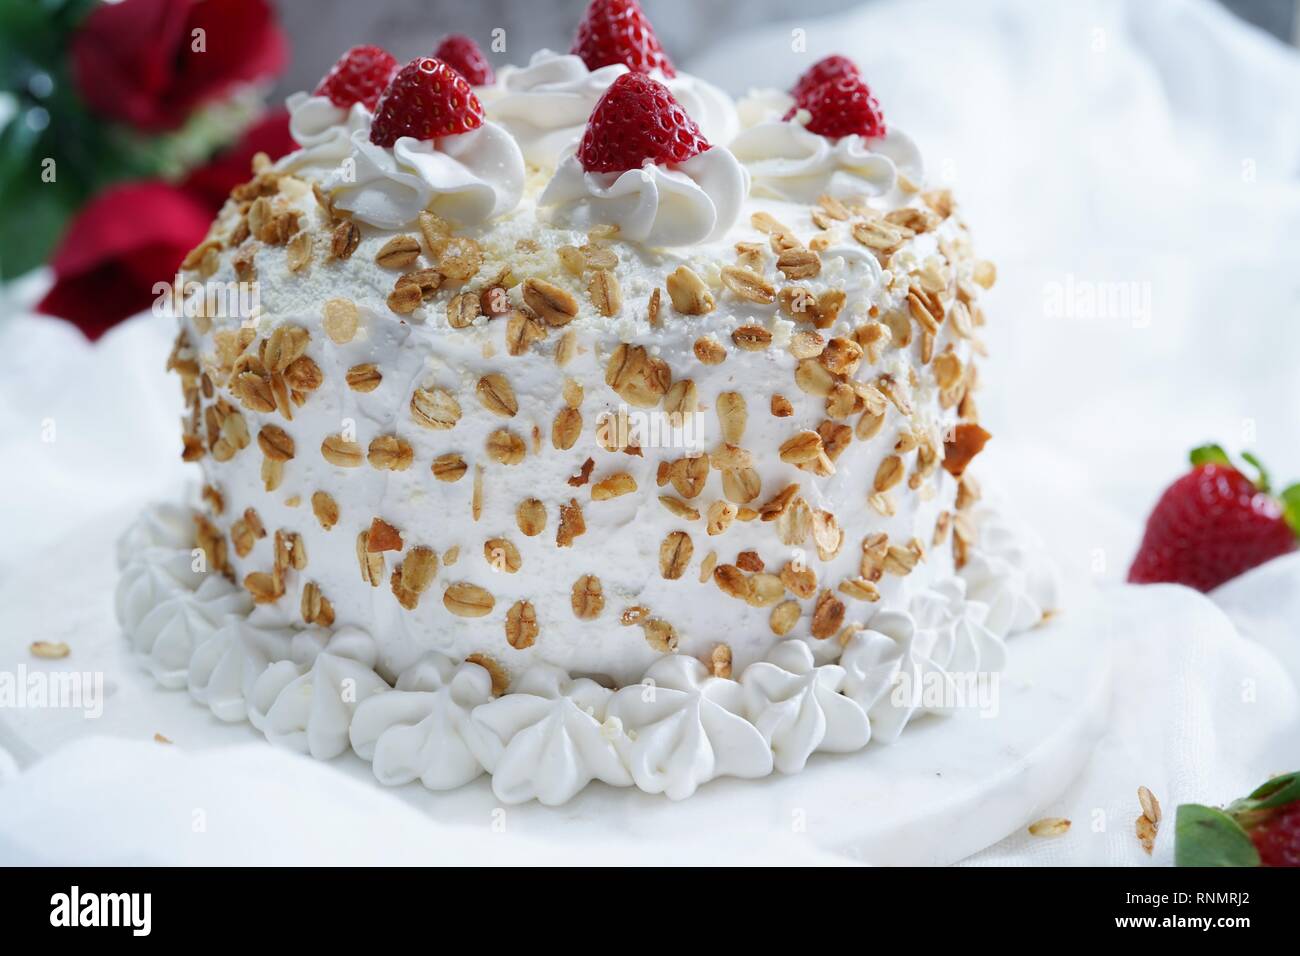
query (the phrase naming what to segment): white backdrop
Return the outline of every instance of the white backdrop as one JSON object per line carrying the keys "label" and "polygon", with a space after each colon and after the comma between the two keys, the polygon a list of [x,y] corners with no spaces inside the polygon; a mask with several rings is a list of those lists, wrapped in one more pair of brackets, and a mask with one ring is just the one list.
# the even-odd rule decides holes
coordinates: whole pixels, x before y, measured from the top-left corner
{"label": "white backdrop", "polygon": [[[988,460],[1048,540],[1067,574],[1092,576],[1108,587],[1122,579],[1151,501],[1183,467],[1186,449],[1209,439],[1258,449],[1280,478],[1300,478],[1300,354],[1295,347],[1300,303],[1300,56],[1207,2],[934,1],[877,4],[850,16],[819,22],[776,24],[720,42],[709,56],[687,67],[739,93],[749,86],[786,85],[815,58],[833,51],[856,57],[888,118],[920,141],[933,177],[952,184],[1000,278],[991,298],[983,415],[996,436]],[[976,862],[1144,862],[1131,828],[1137,785],[1150,786],[1171,813],[1177,801],[1225,801],[1300,763],[1300,557],[1258,570],[1209,601],[1178,588],[1114,589],[1113,600],[1133,626],[1116,632],[1120,664],[1113,726],[1089,770],[1052,812],[1077,820],[1070,837],[1052,842],[1014,836]],[[134,319],[91,348],[69,326],[23,313],[23,288],[11,290],[0,332],[0,487],[1,576],[23,561],[25,549],[66,537],[105,511],[127,516],[145,499],[174,496],[187,471],[178,462],[177,387],[161,373],[172,332],[153,318]],[[165,771],[179,792],[231,773],[299,780],[291,802],[260,801],[258,819],[285,834],[284,853],[302,845],[321,821],[385,839],[372,801],[317,786],[318,770],[271,751],[215,764],[163,754],[150,744],[68,750],[0,786],[0,857],[78,861],[265,859],[275,854],[255,829],[236,847],[171,845],[157,837],[156,804],[134,783]],[[402,816],[407,845],[472,848],[474,840],[453,840]],[[360,838],[312,858],[375,860]],[[1110,310],[1087,305],[1087,293],[1128,293]],[[774,860],[809,859],[794,844],[755,855]],[[636,847],[610,848],[611,858],[642,863]],[[807,53],[791,52],[793,29],[806,30]],[[1169,861],[1168,825],[1153,859]],[[112,838],[101,832],[104,819],[124,821]],[[518,848],[523,859],[546,848]]]}

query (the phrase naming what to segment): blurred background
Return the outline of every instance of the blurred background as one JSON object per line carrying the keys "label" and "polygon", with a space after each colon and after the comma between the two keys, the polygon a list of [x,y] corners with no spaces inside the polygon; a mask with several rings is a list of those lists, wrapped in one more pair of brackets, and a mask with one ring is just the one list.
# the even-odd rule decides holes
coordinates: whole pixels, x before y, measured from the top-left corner
{"label": "blurred background", "polygon": [[[1184,467],[1186,450],[1209,440],[1260,453],[1282,483],[1300,478],[1300,362],[1293,344],[1300,319],[1300,1],[1284,0],[643,0],[644,9],[674,62],[739,96],[755,86],[788,87],[817,57],[842,52],[859,62],[890,123],[919,141],[931,183],[953,187],[984,255],[997,262],[982,416],[996,436],[988,454],[1014,495],[1046,502],[1033,521],[1087,574],[1122,578],[1151,502]],[[177,397],[159,371],[174,330],[146,315],[153,281],[167,278],[259,150],[276,157],[291,147],[280,102],[292,90],[311,89],[345,47],[379,42],[401,60],[428,52],[448,32],[469,33],[487,50],[497,29],[506,52],[488,52],[495,65],[524,62],[538,48],[568,49],[584,0],[0,0],[0,273],[9,283],[0,289],[0,460],[31,462],[2,489],[9,500],[37,501],[57,490],[50,534],[102,509],[148,496],[171,497],[185,472],[174,459]],[[84,440],[44,444],[39,425],[55,419]],[[205,50],[189,48],[194,27],[204,27]],[[116,397],[87,408],[84,393]],[[134,439],[121,442],[124,418]]]}
{"label": "blurred background", "polygon": [[[421,44],[433,16],[456,24],[456,30],[485,39],[494,28],[505,28],[509,52],[497,62],[518,62],[539,47],[566,50],[585,0],[369,0],[276,0],[283,20],[295,40],[295,60],[280,86],[283,93],[303,88],[316,80],[315,65],[332,59],[341,36],[384,45],[401,61],[426,52]],[[706,50],[718,40],[760,24],[795,18],[811,20],[869,5],[870,0],[647,0],[642,5],[651,17],[660,40],[676,59],[685,61]],[[1300,6],[1299,0],[1222,0],[1235,15],[1286,42],[1296,43]],[[1045,5],[1077,3],[1081,0],[1039,0]]]}

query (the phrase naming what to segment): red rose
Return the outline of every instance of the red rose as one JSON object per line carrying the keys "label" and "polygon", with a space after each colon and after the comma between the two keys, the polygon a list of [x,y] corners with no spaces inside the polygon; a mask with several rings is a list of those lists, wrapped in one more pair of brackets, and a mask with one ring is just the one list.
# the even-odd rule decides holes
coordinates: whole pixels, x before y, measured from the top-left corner
{"label": "red rose", "polygon": [[148,132],[179,127],[195,107],[229,92],[233,86],[275,75],[287,61],[287,43],[266,0],[125,0],[96,7],[78,28],[71,45],[73,75],[82,97],[93,110]]}
{"label": "red rose", "polygon": [[234,187],[250,179],[252,157],[259,152],[267,154],[270,159],[276,160],[297,148],[289,132],[289,113],[281,108],[270,111],[245,131],[240,141],[220,153],[207,164],[190,172],[181,184],[184,190],[207,203],[214,217]]}
{"label": "red rose", "polygon": [[155,299],[154,283],[171,281],[185,254],[203,240],[213,215],[201,200],[163,182],[147,181],[113,187],[92,199],[71,222],[51,262],[55,273],[55,284],[39,305],[40,311],[71,320],[92,340],[119,321],[150,306]]}

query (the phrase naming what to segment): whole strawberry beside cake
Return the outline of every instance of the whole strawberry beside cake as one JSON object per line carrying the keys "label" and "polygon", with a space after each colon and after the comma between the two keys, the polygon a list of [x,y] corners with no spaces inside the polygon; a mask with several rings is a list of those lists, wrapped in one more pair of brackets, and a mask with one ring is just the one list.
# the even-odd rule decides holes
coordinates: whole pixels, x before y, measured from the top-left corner
{"label": "whole strawberry beside cake", "polygon": [[[816,751],[847,752],[897,736],[914,715],[932,709],[920,689],[1002,667],[1006,636],[1037,624],[1056,603],[1043,562],[984,508],[968,466],[988,441],[975,401],[984,291],[994,283],[947,191],[926,188],[917,147],[887,122],[856,66],[841,57],[813,64],[788,93],[766,91],[740,111],[724,92],[674,69],[635,2],[595,0],[568,55],[539,51],[526,67],[493,71],[473,42],[458,36],[403,67],[372,46],[350,49],[312,94],[290,98],[299,150],[238,187],[180,277],[179,334],[169,365],[181,375],[187,407],[183,455],[204,473],[199,509],[155,508],[125,538],[118,615],[133,646],[163,684],[182,686],[224,720],[249,720],[272,740],[327,758],[352,748],[387,782],[455,788],[487,771],[500,800],[563,803],[593,780],[684,798],[713,777],[797,772]],[[213,308],[214,291],[248,285],[257,291],[243,315]]]}

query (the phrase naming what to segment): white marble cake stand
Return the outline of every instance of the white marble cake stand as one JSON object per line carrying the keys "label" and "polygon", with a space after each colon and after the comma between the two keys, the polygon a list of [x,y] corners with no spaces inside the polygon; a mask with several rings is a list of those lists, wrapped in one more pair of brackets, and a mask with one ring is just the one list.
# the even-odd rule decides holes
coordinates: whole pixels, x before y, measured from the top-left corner
{"label": "white marble cake stand", "polygon": [[[588,842],[605,834],[647,841],[648,859],[671,864],[654,845],[669,835],[683,841],[706,840],[724,863],[729,846],[752,850],[768,834],[802,833],[818,847],[851,859],[880,864],[947,864],[972,854],[1037,818],[1081,770],[1105,722],[1109,699],[1108,623],[1091,594],[1066,588],[1066,612],[1042,628],[1011,639],[1008,670],[1001,676],[999,716],[984,719],[973,711],[917,720],[894,746],[872,744],[855,755],[816,755],[801,774],[752,780],[718,779],[683,802],[595,783],[564,807],[548,808],[535,803],[505,808],[512,830],[559,841],[578,832]],[[24,766],[73,739],[92,734],[149,740],[159,732],[183,748],[202,749],[261,738],[248,724],[224,725],[182,691],[161,690],[131,657],[116,625],[111,602],[116,576],[113,542],[130,515],[89,526],[75,538],[29,556],[21,571],[0,586],[0,670],[62,669],[105,673],[104,715],[89,721],[77,710],[0,708],[0,744]],[[392,791],[444,823],[480,825],[501,811],[485,777],[458,791],[434,794],[415,783]],[[73,653],[62,661],[37,660],[28,649],[34,640],[66,641]],[[330,766],[374,782],[368,765],[350,753]]]}

